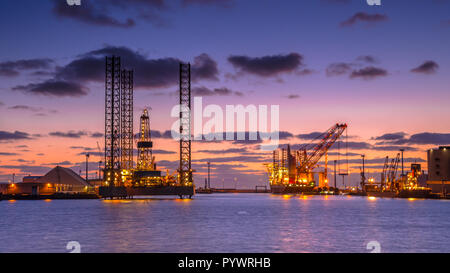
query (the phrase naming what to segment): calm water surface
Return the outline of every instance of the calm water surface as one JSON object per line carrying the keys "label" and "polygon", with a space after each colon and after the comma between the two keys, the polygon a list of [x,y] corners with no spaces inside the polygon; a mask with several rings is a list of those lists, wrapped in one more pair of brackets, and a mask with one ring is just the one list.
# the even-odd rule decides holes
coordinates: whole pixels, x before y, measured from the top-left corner
{"label": "calm water surface", "polygon": [[160,199],[116,201],[94,200],[0,201],[0,252],[68,252],[65,247],[69,241],[79,241],[82,252],[368,252],[366,246],[369,241],[379,241],[382,252],[450,252],[450,202],[446,200],[369,199],[365,197],[348,197],[342,196],[330,197],[316,196],[305,199],[266,194],[215,194],[211,195],[196,195],[194,200]]}

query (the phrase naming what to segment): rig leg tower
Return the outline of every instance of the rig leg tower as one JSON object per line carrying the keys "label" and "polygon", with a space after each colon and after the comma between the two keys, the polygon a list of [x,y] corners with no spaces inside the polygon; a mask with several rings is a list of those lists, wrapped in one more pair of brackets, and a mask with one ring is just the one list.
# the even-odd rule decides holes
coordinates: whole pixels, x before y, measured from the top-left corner
{"label": "rig leg tower", "polygon": [[113,56],[111,57],[106,57],[105,98],[105,163],[104,178],[108,186],[119,186],[121,183],[121,151],[120,147],[121,143],[120,139],[121,131],[120,122],[121,124],[121,102],[120,98],[121,92],[121,82],[120,57]]}
{"label": "rig leg tower", "polygon": [[122,70],[121,79],[121,168],[127,172],[133,169],[133,138],[134,140],[133,131],[133,70]]}
{"label": "rig leg tower", "polygon": [[180,63],[180,132],[180,163],[178,173],[179,171],[179,184],[185,186],[189,186],[193,184],[192,170],[191,165],[191,81],[190,64]]}

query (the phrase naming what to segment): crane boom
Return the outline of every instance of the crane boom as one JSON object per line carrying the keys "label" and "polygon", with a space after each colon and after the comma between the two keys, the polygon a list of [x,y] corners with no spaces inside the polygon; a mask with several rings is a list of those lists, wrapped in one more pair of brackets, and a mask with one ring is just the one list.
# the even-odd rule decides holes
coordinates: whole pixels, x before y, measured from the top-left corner
{"label": "crane boom", "polygon": [[400,153],[398,153],[396,157],[393,171],[392,176],[392,181],[394,181],[397,173],[398,165],[400,161]]}
{"label": "crane boom", "polygon": [[387,178],[387,173],[389,165],[389,158],[390,157],[386,156],[385,161],[383,166],[383,170],[381,176],[381,184],[384,185],[387,181],[386,182]]}
{"label": "crane boom", "polygon": [[99,142],[97,140],[97,146],[99,158],[98,165],[99,170],[98,171],[98,178],[101,179],[101,170],[103,154],[101,150]]}
{"label": "crane boom", "polygon": [[384,160],[383,171],[381,174],[381,186],[385,185],[387,181],[386,182],[387,178],[387,171],[389,167],[389,156],[386,156],[386,159]]}
{"label": "crane boom", "polygon": [[97,147],[99,154],[100,159],[102,159],[102,154],[100,146],[98,140],[97,142]]}
{"label": "crane boom", "polygon": [[329,149],[337,140],[343,133],[347,129],[347,124],[339,124],[337,123],[329,129],[324,133],[317,138],[322,138],[318,144],[314,146],[312,150],[307,156],[305,163],[300,166],[299,171],[303,172],[308,170],[312,170],[316,165],[320,159]]}
{"label": "crane boom", "polygon": [[388,177],[390,184],[390,186],[394,185],[394,181],[395,179],[398,166],[398,164],[400,160],[400,153],[397,153],[397,154],[396,158],[391,160],[391,163],[389,167],[389,173],[388,171],[389,176]]}

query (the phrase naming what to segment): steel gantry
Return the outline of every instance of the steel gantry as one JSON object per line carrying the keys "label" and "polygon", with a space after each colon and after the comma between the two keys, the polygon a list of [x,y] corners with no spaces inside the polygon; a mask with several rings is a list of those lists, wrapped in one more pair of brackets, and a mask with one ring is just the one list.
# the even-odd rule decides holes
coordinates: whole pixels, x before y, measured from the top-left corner
{"label": "steel gantry", "polygon": [[105,172],[104,177],[108,185],[112,186],[120,184],[120,159],[121,155],[120,151],[121,117],[121,102],[120,98],[121,82],[120,57],[113,56],[111,57],[106,57],[105,82]]}
{"label": "steel gantry", "polygon": [[180,106],[180,114],[179,112],[180,124],[179,138],[180,151],[179,178],[179,183],[182,185],[192,185],[193,181],[191,163],[191,78],[190,63],[180,63],[180,83],[180,92],[179,90],[180,100],[179,102]]}
{"label": "steel gantry", "polygon": [[121,168],[124,169],[129,170],[133,168],[133,70],[122,70],[121,79]]}

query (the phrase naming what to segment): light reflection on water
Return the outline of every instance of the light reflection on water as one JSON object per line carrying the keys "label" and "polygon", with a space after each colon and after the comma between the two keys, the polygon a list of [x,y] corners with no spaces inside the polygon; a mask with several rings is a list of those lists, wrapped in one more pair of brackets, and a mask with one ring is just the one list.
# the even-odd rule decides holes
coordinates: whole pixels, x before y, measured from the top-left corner
{"label": "light reflection on water", "polygon": [[340,196],[290,196],[263,194],[214,194],[210,195],[196,195],[193,201],[167,198],[124,200],[56,200],[0,202],[0,252],[68,252],[65,248],[68,241],[79,241],[82,252],[368,252],[365,247],[369,241],[380,241],[382,252],[450,252],[450,227],[449,200],[393,199]]}

